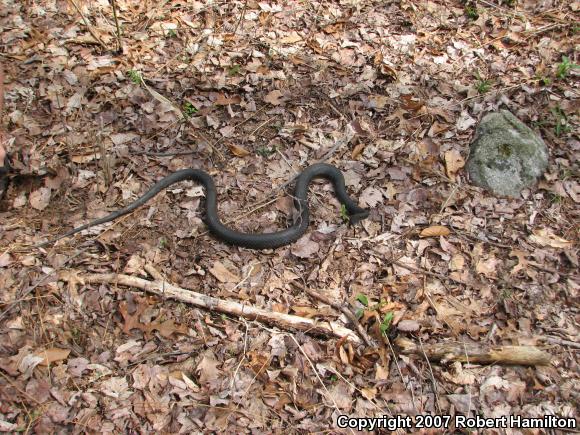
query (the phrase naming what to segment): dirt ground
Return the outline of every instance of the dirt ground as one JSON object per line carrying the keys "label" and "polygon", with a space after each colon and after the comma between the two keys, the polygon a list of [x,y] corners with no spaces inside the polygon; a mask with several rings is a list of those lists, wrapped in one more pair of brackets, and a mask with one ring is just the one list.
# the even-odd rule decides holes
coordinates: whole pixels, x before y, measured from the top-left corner
{"label": "dirt ground", "polygon": [[[2,124],[12,162],[10,183],[0,204],[0,431],[48,433],[180,433],[203,432],[256,433],[354,433],[336,426],[338,417],[414,417],[414,429],[398,424],[399,432],[546,433],[553,429],[470,429],[459,426],[456,416],[543,418],[550,415],[577,419],[579,394],[578,225],[579,212],[578,59],[579,2],[536,0],[424,1],[143,1],[115,0],[117,14],[108,0],[32,1],[0,0],[0,59],[6,72]],[[188,167],[205,169],[216,179],[221,219],[243,232],[268,232],[290,225],[293,212],[290,179],[316,160],[330,163],[343,170],[350,195],[372,212],[359,226],[347,226],[329,183],[317,182],[310,188],[311,227],[296,244],[265,252],[229,246],[209,235],[203,222],[203,188],[191,182],[171,186],[133,214],[40,249],[35,245],[130,203],[169,172]],[[507,108],[544,138],[551,155],[545,176],[519,199],[497,197],[470,184],[464,166],[477,122],[486,112]],[[208,310],[127,284],[137,278],[160,282],[274,314],[289,314],[312,321],[312,328],[293,328],[218,311],[212,301]],[[469,359],[468,347],[529,346],[550,358],[547,365],[484,363]],[[319,331],[331,324],[352,329],[350,339]],[[461,355],[436,359],[430,352],[454,344]],[[416,346],[416,352],[404,353],[402,338]]]}

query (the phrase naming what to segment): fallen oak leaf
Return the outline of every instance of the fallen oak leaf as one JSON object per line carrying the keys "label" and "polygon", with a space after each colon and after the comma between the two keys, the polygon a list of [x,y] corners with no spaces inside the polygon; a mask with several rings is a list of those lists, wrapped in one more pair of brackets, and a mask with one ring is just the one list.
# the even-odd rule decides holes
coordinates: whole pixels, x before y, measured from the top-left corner
{"label": "fallen oak leaf", "polygon": [[237,145],[228,143],[227,145],[229,150],[233,154],[238,157],[244,157],[249,155],[250,153],[249,151],[242,147]]}
{"label": "fallen oak leaf", "polygon": [[144,298],[137,299],[138,302],[135,313],[131,314],[128,313],[127,303],[123,302],[120,306],[119,310],[125,321],[123,328],[123,331],[129,335],[131,330],[136,329],[141,330],[144,334],[149,334],[156,330],[165,338],[169,338],[172,334],[176,333],[186,335],[188,334],[188,328],[184,325],[176,325],[173,319],[169,319],[162,322],[154,321],[147,323],[142,323],[140,320],[141,314],[149,307]]}
{"label": "fallen oak leaf", "polygon": [[275,106],[282,104],[282,100],[283,96],[282,92],[279,90],[274,90],[270,92],[262,99],[267,103],[269,103]]}
{"label": "fallen oak leaf", "polygon": [[224,283],[228,282],[233,283],[237,283],[241,280],[238,275],[228,270],[224,264],[218,261],[215,261],[212,266],[209,270],[210,273],[221,282]]}
{"label": "fallen oak leaf", "polygon": [[376,188],[369,186],[362,192],[359,198],[360,204],[364,207],[369,207],[373,208],[377,206],[383,199],[382,191]]}
{"label": "fallen oak leaf", "polygon": [[419,235],[422,238],[430,237],[447,236],[450,234],[450,230],[446,227],[445,226],[435,225],[436,226],[431,226],[427,228],[423,229]]}
{"label": "fallen oak leaf", "polygon": [[45,209],[49,204],[51,196],[51,189],[46,187],[42,187],[37,190],[31,193],[29,199],[31,206],[35,209],[40,211]]}
{"label": "fallen oak leaf", "polygon": [[220,93],[214,102],[215,105],[223,105],[240,104],[242,100],[240,96],[238,96],[226,97],[224,94]]}
{"label": "fallen oak leaf", "polygon": [[408,332],[414,332],[419,330],[420,329],[420,325],[416,320],[408,319],[404,319],[399,322],[396,326],[399,331]]}
{"label": "fallen oak leaf", "polygon": [[187,335],[189,331],[185,325],[176,325],[172,319],[168,319],[160,323],[158,322],[152,322],[150,325],[150,330],[156,330],[165,338],[169,338],[173,333]]}
{"label": "fallen oak leaf", "polygon": [[35,355],[43,359],[39,363],[40,365],[47,366],[55,362],[62,361],[67,358],[71,351],[69,349],[51,348],[36,353]]}
{"label": "fallen oak leaf", "polygon": [[280,43],[283,44],[292,44],[303,40],[303,39],[295,30],[288,35],[280,39]]}
{"label": "fallen oak leaf", "polygon": [[567,249],[573,247],[573,242],[567,240],[560,237],[556,235],[548,229],[538,229],[533,231],[533,234],[529,236],[529,240],[534,243],[544,246],[549,246],[555,248],[560,248]]}
{"label": "fallen oak leaf", "polygon": [[363,143],[358,143],[360,144],[356,145],[352,152],[351,157],[353,160],[357,158],[363,151],[364,150],[366,145]]}
{"label": "fallen oak leaf", "polygon": [[299,239],[293,246],[292,244],[291,250],[292,254],[300,258],[309,258],[314,254],[319,251],[319,244],[316,242],[311,240],[309,233]]}
{"label": "fallen oak leaf", "polygon": [[455,181],[457,172],[465,166],[465,161],[459,152],[454,149],[445,152],[445,159],[446,171],[447,175],[451,180]]}

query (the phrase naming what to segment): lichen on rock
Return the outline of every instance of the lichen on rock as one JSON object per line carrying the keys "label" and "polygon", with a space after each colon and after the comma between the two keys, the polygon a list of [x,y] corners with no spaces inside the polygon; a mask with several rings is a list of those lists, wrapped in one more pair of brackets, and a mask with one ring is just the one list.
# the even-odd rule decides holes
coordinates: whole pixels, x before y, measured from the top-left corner
{"label": "lichen on rock", "polygon": [[510,112],[506,110],[488,114],[481,120],[470,148],[470,154],[467,166],[468,172],[473,183],[487,189],[496,194],[514,197],[519,197],[522,189],[532,186],[545,170],[548,163],[548,150],[543,140],[533,131]]}

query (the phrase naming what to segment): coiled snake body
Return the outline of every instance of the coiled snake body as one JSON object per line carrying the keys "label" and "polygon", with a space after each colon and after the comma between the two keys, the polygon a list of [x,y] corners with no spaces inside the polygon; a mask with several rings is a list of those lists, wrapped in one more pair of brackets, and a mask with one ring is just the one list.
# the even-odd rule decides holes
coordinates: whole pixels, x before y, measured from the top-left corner
{"label": "coiled snake body", "polygon": [[332,182],[336,196],[345,207],[348,214],[350,223],[354,224],[368,216],[368,211],[360,207],[349,197],[345,187],[344,178],[340,170],[330,164],[318,163],[308,167],[297,177],[294,193],[294,203],[300,214],[292,226],[280,231],[268,233],[255,234],[238,232],[228,227],[221,222],[217,213],[217,194],[215,185],[211,176],[203,170],[195,169],[185,169],[177,171],[162,179],[149,189],[145,194],[129,205],[106,216],[78,227],[54,239],[38,246],[44,246],[62,238],[67,237],[94,226],[109,222],[133,211],[144,204],[164,189],[175,183],[186,180],[192,180],[200,183],[205,187],[206,195],[206,210],[205,221],[211,233],[217,238],[229,244],[252,249],[268,249],[275,248],[295,242],[305,233],[309,224],[309,210],[307,200],[307,189],[312,179],[320,177],[328,179]]}

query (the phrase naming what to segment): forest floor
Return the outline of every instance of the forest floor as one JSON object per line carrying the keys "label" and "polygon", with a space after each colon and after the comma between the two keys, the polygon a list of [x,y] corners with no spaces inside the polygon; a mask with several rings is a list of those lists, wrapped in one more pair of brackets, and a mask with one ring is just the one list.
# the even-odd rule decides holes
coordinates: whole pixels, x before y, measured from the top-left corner
{"label": "forest floor", "polygon": [[[421,1],[350,0],[267,2],[229,0],[176,2],[116,0],[123,53],[119,53],[113,6],[107,0],[0,1],[0,58],[6,73],[3,125],[12,159],[12,180],[0,204],[0,432],[188,433],[192,432],[269,433],[339,432],[337,416],[441,416],[436,433],[462,431],[453,416],[577,417],[579,394],[578,226],[579,218],[578,58],[579,2],[539,0]],[[193,183],[175,184],[129,216],[40,249],[35,245],[130,203],[171,171],[192,166],[208,171],[216,180],[221,218],[243,232],[267,232],[290,225],[293,199],[280,188],[308,165],[321,159],[342,169],[350,195],[372,212],[359,226],[346,226],[329,183],[315,183],[310,190],[311,225],[306,235],[293,245],[264,252],[228,246],[205,232],[203,189]],[[464,167],[477,123],[485,113],[506,108],[541,135],[550,150],[550,164],[540,183],[517,199],[497,197],[470,184]],[[350,340],[273,325],[151,294],[122,282],[121,276],[164,282],[226,301],[313,320],[315,325],[339,324],[356,332]],[[550,355],[548,364],[528,366],[431,359],[426,350],[451,344],[462,347],[533,346]],[[410,340],[420,351],[404,355],[399,339]],[[354,326],[345,313],[349,310],[359,317]],[[516,427],[496,433],[521,433]]]}

